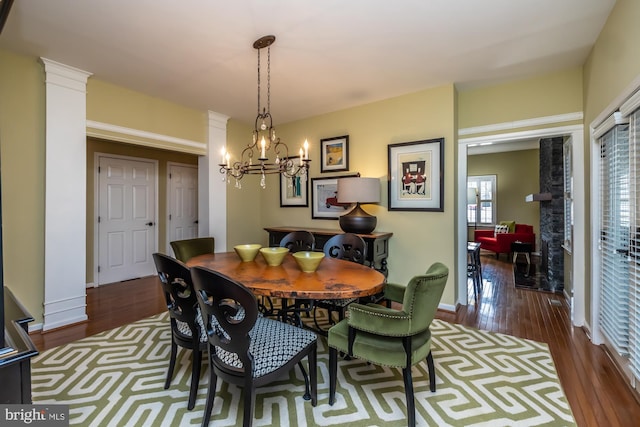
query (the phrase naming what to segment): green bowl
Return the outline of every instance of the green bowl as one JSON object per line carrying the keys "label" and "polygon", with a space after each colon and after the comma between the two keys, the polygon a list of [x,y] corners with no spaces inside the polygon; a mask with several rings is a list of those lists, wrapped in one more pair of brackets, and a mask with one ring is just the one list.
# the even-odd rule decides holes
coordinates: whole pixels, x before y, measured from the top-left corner
{"label": "green bowl", "polygon": [[270,266],[279,266],[283,261],[285,256],[289,253],[289,249],[284,247],[266,247],[259,250],[266,262]]}
{"label": "green bowl", "polygon": [[301,251],[292,254],[296,262],[300,268],[303,272],[310,273],[315,272],[324,257],[324,252]]}
{"label": "green bowl", "polygon": [[248,262],[253,261],[261,248],[261,244],[244,244],[240,245],[234,246],[234,249],[243,262]]}

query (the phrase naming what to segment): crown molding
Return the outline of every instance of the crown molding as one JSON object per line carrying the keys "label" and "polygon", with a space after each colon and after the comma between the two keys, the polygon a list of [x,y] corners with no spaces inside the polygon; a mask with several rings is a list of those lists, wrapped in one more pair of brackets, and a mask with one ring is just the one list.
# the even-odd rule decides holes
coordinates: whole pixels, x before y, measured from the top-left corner
{"label": "crown molding", "polygon": [[535,126],[541,126],[566,122],[573,121],[583,120],[583,112],[574,112],[572,113],[541,117],[529,119],[510,122],[506,122],[489,125],[459,129],[458,136],[463,136],[482,133],[492,133]]}

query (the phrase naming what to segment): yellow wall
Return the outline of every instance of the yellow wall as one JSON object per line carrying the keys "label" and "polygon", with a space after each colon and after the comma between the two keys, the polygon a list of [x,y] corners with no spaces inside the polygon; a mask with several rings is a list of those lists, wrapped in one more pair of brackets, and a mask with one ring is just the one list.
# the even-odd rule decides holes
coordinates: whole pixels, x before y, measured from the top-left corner
{"label": "yellow wall", "polygon": [[45,153],[44,149],[45,131],[45,113],[44,70],[35,58],[19,56],[0,49],[0,152],[2,179],[2,209],[4,282],[32,315],[41,320],[42,313],[44,270],[44,217]]}
{"label": "yellow wall", "polygon": [[[638,40],[640,40],[640,26],[636,25],[640,17],[640,3],[636,0],[618,0],[598,38],[596,43],[584,67],[584,108],[585,116],[584,120],[586,129],[603,112],[607,114],[614,113],[606,108],[627,88],[640,77],[640,54],[638,54]],[[584,263],[586,271],[590,272],[592,255],[590,249],[592,243],[590,237],[591,218],[589,212],[589,202],[590,186],[588,180],[586,184],[587,204],[583,207],[576,207],[576,209],[584,208],[586,213],[585,231],[587,238],[587,251]],[[591,159],[590,153],[591,145],[589,132],[585,130],[585,138],[584,145],[585,157],[584,170],[589,171]],[[586,314],[587,319],[591,319],[591,282],[587,273]],[[599,171],[590,171],[593,175]]]}
{"label": "yellow wall", "polygon": [[[287,124],[278,127],[279,136],[296,152],[305,139],[309,140],[311,161],[310,177],[315,178],[360,172],[362,176],[379,178],[381,183],[381,202],[377,205],[365,205],[365,210],[379,218],[376,230],[395,233],[390,241],[389,281],[405,283],[414,275],[423,273],[432,262],[441,261],[450,268],[450,277],[442,301],[447,304],[455,305],[455,264],[454,163],[455,132],[454,127],[455,96],[453,85],[448,85]],[[388,211],[387,192],[387,148],[389,144],[429,139],[445,137],[444,196],[444,212],[414,212]],[[310,208],[279,208],[279,181],[277,176],[267,176],[267,189],[259,191],[262,202],[260,225],[265,226],[292,226],[339,229],[338,220],[312,220]],[[349,171],[342,173],[320,173],[320,139],[333,137],[349,134]],[[263,230],[264,243],[268,235]]]}
{"label": "yellow wall", "polygon": [[540,244],[540,204],[535,202],[528,203],[524,201],[526,194],[538,193],[540,189],[539,182],[539,150],[534,149],[468,156],[467,172],[469,176],[478,175],[496,175],[497,193],[497,216],[496,221],[507,221],[514,220],[518,223],[533,225],[536,236],[536,249]]}
{"label": "yellow wall", "polygon": [[[582,111],[582,87],[581,68],[577,67],[559,72],[487,87],[465,90],[459,89],[459,125],[461,129],[478,126],[501,123]],[[509,129],[509,133],[515,130]]]}
{"label": "yellow wall", "polygon": [[162,99],[153,97],[130,90],[99,80],[95,77],[91,77],[87,83],[87,119],[167,136],[177,137],[193,141],[206,142],[207,117],[204,111],[195,110],[171,103]]}

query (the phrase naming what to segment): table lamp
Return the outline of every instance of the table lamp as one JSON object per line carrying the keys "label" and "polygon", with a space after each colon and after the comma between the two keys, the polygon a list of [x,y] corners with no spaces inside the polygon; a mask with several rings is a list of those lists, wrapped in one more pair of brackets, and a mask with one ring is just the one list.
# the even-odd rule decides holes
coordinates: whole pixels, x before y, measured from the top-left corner
{"label": "table lamp", "polygon": [[351,211],[344,215],[340,216],[339,221],[340,226],[343,231],[358,234],[370,234],[375,229],[377,222],[377,218],[369,214],[361,208],[360,203],[380,203],[380,182],[378,178],[349,177],[351,178],[341,178],[337,180],[337,199],[338,203],[356,203],[356,205]]}

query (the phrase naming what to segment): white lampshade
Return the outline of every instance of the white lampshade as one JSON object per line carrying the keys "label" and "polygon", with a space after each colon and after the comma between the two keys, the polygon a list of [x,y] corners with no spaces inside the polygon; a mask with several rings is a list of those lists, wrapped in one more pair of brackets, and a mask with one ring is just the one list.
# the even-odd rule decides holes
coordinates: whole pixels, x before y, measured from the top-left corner
{"label": "white lampshade", "polygon": [[339,203],[380,203],[380,182],[378,178],[350,177],[352,178],[341,178],[337,180],[337,197]]}

